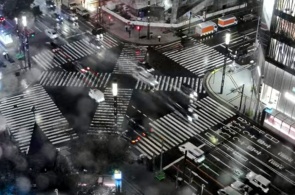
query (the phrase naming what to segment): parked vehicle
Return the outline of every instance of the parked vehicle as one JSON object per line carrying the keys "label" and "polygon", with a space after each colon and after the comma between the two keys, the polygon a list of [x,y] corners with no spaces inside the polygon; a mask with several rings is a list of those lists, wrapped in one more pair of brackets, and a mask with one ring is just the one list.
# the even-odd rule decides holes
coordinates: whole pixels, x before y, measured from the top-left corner
{"label": "parked vehicle", "polygon": [[54,2],[51,0],[46,0],[46,4],[47,8],[51,10],[55,10],[56,6]]}
{"label": "parked vehicle", "polygon": [[216,24],[217,23],[215,23],[211,21],[207,21],[202,23],[201,23],[196,26],[195,29],[195,34],[199,36],[203,36],[215,33],[216,31],[217,33],[218,28]]}
{"label": "parked vehicle", "polygon": [[181,145],[178,147],[180,151],[181,151],[184,155],[186,150],[187,152],[187,157],[192,160],[196,162],[196,163],[200,163],[205,160],[204,152],[201,149],[190,142],[186,142],[186,143]]}
{"label": "parked vehicle", "polygon": [[239,192],[245,193],[243,192],[246,192],[248,193],[254,190],[248,185],[247,185],[240,181],[235,181],[235,182],[231,184],[231,187]]}
{"label": "parked vehicle", "polygon": [[88,10],[87,11],[84,7],[80,6],[77,6],[76,9],[76,13],[81,16],[87,18],[89,18],[90,14]]}
{"label": "parked vehicle", "polygon": [[238,21],[236,17],[232,15],[227,15],[229,16],[225,16],[218,18],[218,26],[223,28],[226,27],[238,24]]}
{"label": "parked vehicle", "polygon": [[240,18],[241,21],[245,22],[253,20],[255,17],[255,15],[251,14],[247,14],[241,17]]}
{"label": "parked vehicle", "polygon": [[267,193],[269,190],[269,186],[271,182],[263,176],[255,173],[251,171],[252,172],[249,172],[246,176],[247,180],[248,179],[250,183],[259,188],[265,193]]}
{"label": "parked vehicle", "polygon": [[229,186],[228,186],[224,188],[217,191],[219,192],[216,192],[220,195],[243,195],[237,191]]}
{"label": "parked vehicle", "polygon": [[74,2],[69,2],[74,0],[62,0],[61,3],[62,1],[62,6],[64,6],[72,11],[75,11],[76,7],[77,7],[80,5]]}

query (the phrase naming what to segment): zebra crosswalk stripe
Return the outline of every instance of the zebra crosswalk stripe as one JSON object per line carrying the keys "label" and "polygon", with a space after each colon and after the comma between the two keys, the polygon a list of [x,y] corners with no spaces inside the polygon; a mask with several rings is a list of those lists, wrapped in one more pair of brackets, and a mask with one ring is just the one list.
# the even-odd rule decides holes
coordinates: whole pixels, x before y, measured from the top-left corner
{"label": "zebra crosswalk stripe", "polygon": [[92,73],[90,72],[85,74],[78,72],[53,71],[46,71],[42,73],[42,74],[39,81],[42,86],[50,86],[54,87],[55,86],[62,87],[60,86],[77,87],[105,88],[111,76],[111,73]]}
{"label": "zebra crosswalk stripe", "polygon": [[35,114],[36,121],[40,128],[52,144],[56,145],[62,143],[69,141],[73,138],[76,138],[77,136],[69,126],[68,122],[62,115],[60,111],[47,93],[42,86],[38,85],[34,85],[28,89],[22,94],[6,98],[1,100],[0,109],[2,114],[6,120],[10,129],[11,134],[18,144],[18,145],[23,153],[29,148],[33,131],[35,120],[30,108],[34,105],[36,109]]}
{"label": "zebra crosswalk stripe", "polygon": [[[173,49],[168,49],[162,52],[164,55],[174,61],[199,77],[202,77],[205,73],[206,72],[212,69],[219,67],[223,65],[223,60],[224,58],[222,54],[221,54],[213,48],[206,45],[202,43],[197,43],[197,44],[191,47],[185,48],[184,49],[180,51]],[[161,52],[160,48],[155,50],[157,50]],[[228,59],[228,63],[232,62]]]}
{"label": "zebra crosswalk stripe", "polygon": [[[81,58],[91,54],[97,51],[99,51],[85,39],[80,40],[60,46],[61,50],[54,53],[50,50],[46,50],[41,52],[36,55],[32,56],[33,61],[40,66],[45,70],[48,70],[57,67],[61,66],[61,65],[66,63],[69,61],[73,61]],[[114,40],[116,39],[110,39],[108,35],[105,37],[107,41],[108,39],[112,40],[112,44],[107,46],[107,48],[111,48],[120,45]],[[102,42],[103,46],[106,43]],[[67,55],[67,57],[64,56]]]}
{"label": "zebra crosswalk stripe", "polygon": [[[186,83],[192,87],[193,89],[197,90],[199,80],[201,80],[199,78],[191,77],[174,77],[158,75],[155,75],[155,77],[159,84],[155,88],[154,90],[159,91],[178,91],[181,86],[181,84]],[[135,89],[142,90],[150,90],[151,88],[151,86],[147,84],[140,80],[137,80],[137,82],[135,86]]]}
{"label": "zebra crosswalk stripe", "polygon": [[[113,105],[114,100],[111,88],[106,88],[104,92],[105,100],[105,101],[99,104],[97,108],[95,113],[88,131],[88,134],[98,134],[102,132],[107,133],[116,133],[115,126],[114,108]],[[128,89],[120,88],[119,90],[118,88],[117,105],[117,131],[122,131],[122,126],[125,114],[129,105],[129,102],[131,98],[133,90],[132,89]]]}
{"label": "zebra crosswalk stripe", "polygon": [[[161,143],[164,139],[164,151],[167,151],[197,135],[200,134],[209,128],[210,128],[227,120],[235,115],[235,113],[218,103],[210,97],[207,97],[191,105],[194,111],[199,116],[197,121],[193,122],[189,122],[185,117],[181,116],[175,112],[164,116],[156,120],[149,123],[149,124],[153,129],[153,133],[147,139],[145,138],[141,139],[134,147],[139,150],[142,154],[146,154],[149,159],[152,159],[153,156],[156,157],[161,154]],[[190,83],[194,82],[192,79]]]}

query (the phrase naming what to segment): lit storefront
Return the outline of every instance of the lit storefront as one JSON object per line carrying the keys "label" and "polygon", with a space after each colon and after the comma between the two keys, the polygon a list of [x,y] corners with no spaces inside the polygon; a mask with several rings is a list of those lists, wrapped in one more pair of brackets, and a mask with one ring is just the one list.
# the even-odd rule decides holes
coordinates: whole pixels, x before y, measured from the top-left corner
{"label": "lit storefront", "polygon": [[99,5],[99,0],[85,0],[85,2],[84,7],[88,10],[92,12],[93,11],[97,10],[97,9]]}

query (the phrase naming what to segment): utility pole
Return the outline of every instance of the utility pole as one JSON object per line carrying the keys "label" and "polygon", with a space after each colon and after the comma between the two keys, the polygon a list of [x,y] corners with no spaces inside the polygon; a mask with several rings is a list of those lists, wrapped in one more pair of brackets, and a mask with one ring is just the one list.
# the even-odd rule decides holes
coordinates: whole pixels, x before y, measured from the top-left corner
{"label": "utility pole", "polygon": [[244,84],[240,87],[242,88],[241,92],[241,96],[240,103],[239,110],[241,110],[242,104],[244,93],[244,88],[245,84]]}
{"label": "utility pole", "polygon": [[149,41],[150,37],[150,0],[148,0],[148,15],[147,20],[148,18],[147,31],[147,38]]}
{"label": "utility pole", "polygon": [[189,23],[187,36],[188,35],[190,34],[191,22],[192,12],[190,10],[189,15]]}
{"label": "utility pole", "polygon": [[224,63],[223,67],[222,78],[221,85],[220,94],[223,94],[223,90],[224,86],[225,78],[226,64],[228,52],[228,46],[230,42],[230,38],[231,36],[228,32],[225,36],[225,41],[226,49],[225,53],[226,51],[224,58]]}

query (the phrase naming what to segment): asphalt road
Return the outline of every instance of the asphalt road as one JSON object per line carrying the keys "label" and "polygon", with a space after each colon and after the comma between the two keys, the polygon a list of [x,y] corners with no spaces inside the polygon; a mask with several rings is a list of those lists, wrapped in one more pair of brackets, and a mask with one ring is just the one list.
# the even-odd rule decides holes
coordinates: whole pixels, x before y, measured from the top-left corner
{"label": "asphalt road", "polygon": [[[92,133],[99,133],[104,130],[113,128],[114,118],[113,110],[114,102],[111,92],[112,82],[116,79],[119,87],[118,98],[118,121],[119,131],[123,131],[127,122],[130,118],[138,118],[143,120],[147,128],[153,128],[155,132],[149,137],[143,137],[133,148],[140,153],[144,153],[150,157],[155,155],[157,168],[159,164],[161,145],[161,140],[165,140],[163,146],[163,165],[165,173],[174,180],[177,175],[186,181],[181,185],[189,185],[192,189],[200,191],[204,184],[204,194],[216,194],[217,190],[229,185],[236,180],[245,180],[245,176],[250,170],[262,175],[272,182],[269,194],[277,194],[282,191],[289,194],[294,191],[295,177],[294,159],[295,155],[291,146],[285,143],[276,136],[270,133],[259,129],[212,100],[207,98],[190,105],[199,116],[197,122],[189,123],[185,117],[178,113],[167,104],[167,97],[181,101],[185,99],[178,89],[182,83],[189,83],[194,90],[202,93],[202,76],[208,66],[223,60],[223,56],[219,54],[224,52],[224,36],[229,29],[233,39],[228,49],[234,50],[244,44],[244,36],[249,37],[249,44],[254,40],[257,21],[253,21],[220,31],[213,36],[202,40],[198,39],[197,44],[193,45],[196,39],[190,40],[191,45],[179,50],[176,43],[169,46],[164,50],[160,48],[148,49],[144,47],[137,48],[129,44],[123,45],[110,35],[106,35],[103,42],[104,48],[99,50],[89,44],[90,31],[93,27],[81,19],[77,28],[65,20],[58,31],[60,35],[55,41],[62,49],[62,53],[53,53],[46,42],[52,41],[45,35],[44,30],[56,27],[56,23],[50,16],[46,15],[35,21],[30,21],[31,26],[36,32],[36,37],[30,40],[30,49],[33,65],[43,71],[40,77],[40,83],[51,97],[59,109],[77,133],[86,133],[89,126],[93,128]],[[156,71],[151,72],[157,79],[160,85],[152,91],[149,86],[133,77],[132,73],[139,59],[144,59],[148,52],[149,61]],[[198,163],[184,157],[177,147],[188,141],[201,148],[205,153],[205,161]],[[63,54],[69,55],[70,61],[78,61],[92,70],[84,74],[65,70],[60,67],[68,61]],[[90,88],[100,89],[105,95],[105,102],[97,104],[88,94]],[[94,125],[107,121],[103,128]],[[209,57],[217,59],[211,63]],[[259,189],[252,187],[260,194]],[[159,98],[159,94],[166,95]]]}

